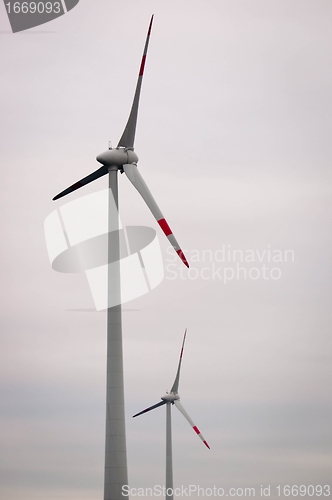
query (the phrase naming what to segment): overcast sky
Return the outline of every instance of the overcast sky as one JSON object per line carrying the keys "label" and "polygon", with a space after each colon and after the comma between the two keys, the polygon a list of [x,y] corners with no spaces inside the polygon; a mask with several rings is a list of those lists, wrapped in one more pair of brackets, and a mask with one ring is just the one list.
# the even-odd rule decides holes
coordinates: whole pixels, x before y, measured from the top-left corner
{"label": "overcast sky", "polygon": [[[58,206],[108,186],[105,177],[55,204],[51,197],[98,167],[94,157],[119,140],[129,113],[150,15],[155,14],[142,90],[135,149],[140,159],[138,166],[192,265],[189,273],[169,252],[167,242],[139,195],[124,176],[119,179],[122,224],[151,226],[157,230],[164,258],[165,279],[154,291],[124,305],[123,322],[128,459],[130,486],[141,487],[165,484],[165,412],[163,407],[134,420],[130,416],[157,401],[173,383],[184,329],[189,328],[180,384],[181,401],[212,447],[208,451],[173,407],[174,486],[194,484],[206,487],[256,487],[271,485],[271,498],[276,497],[276,485],[292,484],[321,485],[331,483],[331,219],[332,3],[327,0],[114,0],[82,1],[66,15],[29,31],[12,34],[4,5],[0,4],[1,110],[1,141],[2,303],[0,365],[1,500],[96,500],[102,498],[103,482],[105,405],[106,313],[95,311],[85,274],[60,274],[51,269],[46,249],[43,224],[46,217]],[[221,251],[251,250],[255,261],[220,261]],[[225,268],[233,270],[233,278],[225,282]],[[267,267],[265,279],[261,270],[263,263]],[[237,264],[244,268],[237,276]]]}

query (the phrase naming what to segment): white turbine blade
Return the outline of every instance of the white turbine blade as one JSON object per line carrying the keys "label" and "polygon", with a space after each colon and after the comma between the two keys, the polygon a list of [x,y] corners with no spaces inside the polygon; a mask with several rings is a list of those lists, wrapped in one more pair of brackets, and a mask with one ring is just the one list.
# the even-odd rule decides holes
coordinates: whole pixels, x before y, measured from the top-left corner
{"label": "white turbine blade", "polygon": [[159,208],[150,191],[139,171],[135,164],[126,164],[122,166],[126,175],[130,181],[140,194],[144,200],[166,236],[180,258],[185,265],[189,267],[187,260],[179,245],[168,224]]}
{"label": "white turbine blade", "polygon": [[152,14],[148,31],[144,49],[140,67],[138,79],[134,97],[132,106],[130,114],[126,126],[117,147],[133,148],[134,144],[139,102],[141,88],[146,58],[149,42],[153,18]]}
{"label": "white turbine blade", "polygon": [[167,403],[164,401],[162,401],[152,406],[147,408],[140,412],[134,415],[133,418],[140,415],[150,411],[156,408],[165,404]]}
{"label": "white turbine blade", "polygon": [[200,438],[206,446],[206,447],[210,449],[210,447],[198,428],[191,419],[188,414],[184,409],[179,400],[175,400],[174,403],[175,405],[178,409],[183,415],[185,417],[196,433]]}
{"label": "white turbine blade", "polygon": [[179,380],[180,376],[180,372],[182,360],[183,353],[185,340],[186,338],[187,329],[186,328],[184,335],[180,356],[178,367],[175,379],[172,387],[171,390],[172,393],[177,394],[178,392]]}

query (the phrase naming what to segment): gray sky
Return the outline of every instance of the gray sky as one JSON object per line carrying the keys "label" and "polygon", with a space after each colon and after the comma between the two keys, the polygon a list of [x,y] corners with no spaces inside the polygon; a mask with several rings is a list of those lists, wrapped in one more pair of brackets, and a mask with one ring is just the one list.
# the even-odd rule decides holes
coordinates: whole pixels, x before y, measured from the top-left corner
{"label": "gray sky", "polygon": [[[231,487],[271,485],[273,499],[278,484],[327,484],[331,479],[331,138],[332,69],[331,2],[323,0],[250,0],[86,1],[82,0],[70,13],[35,29],[12,35],[4,6],[0,4],[1,70],[1,137],[2,305],[0,365],[1,403],[1,500],[93,500],[102,497],[104,448],[106,333],[106,313],[87,312],[94,307],[85,276],[55,273],[50,266],[45,245],[43,221],[56,206],[50,199],[58,192],[98,167],[94,157],[107,148],[108,139],[116,145],[128,117],[150,15],[155,15],[143,85],[135,148],[140,158],[139,167],[191,263],[190,274],[167,252],[167,241],[159,231],[165,266],[165,280],[152,292],[123,306],[128,457],[130,486],[145,487],[165,483],[165,413],[163,407],[134,420],[130,416],[157,401],[173,382],[184,328],[189,328],[180,385],[181,402],[211,445],[208,452],[179,413],[173,410],[174,484]],[[122,223],[157,226],[148,210],[126,178],[120,177]],[[236,262],[217,262],[223,248],[255,251],[255,262],[240,262],[248,277],[236,279]],[[278,279],[249,279],[248,272],[263,265],[277,268]],[[105,177],[72,195],[72,199],[106,187]],[[267,254],[279,249],[283,262],[268,262]],[[225,283],[222,279],[225,267],[235,270],[234,278]],[[285,250],[291,250],[294,258],[284,262]]]}

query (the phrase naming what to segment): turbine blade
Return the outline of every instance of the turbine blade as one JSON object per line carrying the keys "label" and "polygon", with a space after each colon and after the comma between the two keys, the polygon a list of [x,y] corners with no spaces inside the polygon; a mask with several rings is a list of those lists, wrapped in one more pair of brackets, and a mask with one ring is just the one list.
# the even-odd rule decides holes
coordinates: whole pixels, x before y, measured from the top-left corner
{"label": "turbine blade", "polygon": [[180,372],[182,360],[183,353],[185,340],[186,338],[187,329],[186,328],[184,335],[182,346],[180,354],[179,362],[177,371],[175,379],[172,387],[171,390],[172,393],[177,394],[178,392],[179,380],[180,376]]}
{"label": "turbine blade", "polygon": [[141,87],[147,53],[153,19],[154,16],[152,15],[149,26],[142,58],[135,92],[131,110],[127,123],[117,147],[134,148],[134,143],[135,135],[137,119],[139,103]]}
{"label": "turbine blade", "polygon": [[210,447],[198,428],[191,419],[188,414],[185,410],[181,404],[179,400],[175,400],[174,403],[175,405],[178,409],[183,415],[187,420],[196,433],[200,438],[202,440],[206,447],[210,449]]}
{"label": "turbine blade", "polygon": [[156,408],[165,404],[167,403],[164,401],[162,401],[152,406],[147,408],[140,412],[134,415],[133,418],[150,411]]}
{"label": "turbine blade", "polygon": [[102,167],[87,176],[69,187],[60,193],[56,195],[53,199],[53,201],[58,199],[82,187],[83,186],[108,173],[108,169],[106,166],[102,166]]}
{"label": "turbine blade", "polygon": [[166,236],[180,258],[185,265],[189,268],[189,265],[183,252],[180,247],[169,226],[158,206],[145,182],[140,173],[136,165],[137,164],[126,164],[122,166],[126,175],[130,181],[140,194],[144,200]]}

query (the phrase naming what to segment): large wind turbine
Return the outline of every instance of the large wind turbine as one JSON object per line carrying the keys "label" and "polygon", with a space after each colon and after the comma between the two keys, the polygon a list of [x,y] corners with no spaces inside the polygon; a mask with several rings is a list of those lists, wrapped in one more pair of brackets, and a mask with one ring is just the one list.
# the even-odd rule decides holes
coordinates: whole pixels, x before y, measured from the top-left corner
{"label": "large wind turbine", "polygon": [[172,455],[172,443],[171,420],[171,406],[174,405],[180,411],[203,442],[206,447],[210,449],[210,447],[198,428],[180,403],[180,397],[178,392],[181,366],[185,340],[187,330],[185,330],[176,376],[170,392],[165,394],[161,399],[162,401],[132,416],[135,417],[148,412],[162,405],[166,405],[166,499],[173,500],[173,478]]}
{"label": "large wind turbine", "polygon": [[134,151],[134,144],[139,102],[142,81],[153,19],[152,15],[147,35],[132,106],[128,121],[116,148],[107,151],[97,156],[97,161],[103,165],[98,169],[58,194],[52,200],[56,200],[74,191],[104,175],[109,174],[109,227],[108,250],[109,261],[113,265],[108,267],[108,297],[112,296],[113,302],[120,305],[108,308],[107,319],[107,366],[106,425],[105,470],[104,489],[104,500],[122,500],[122,487],[128,483],[126,449],[124,403],[122,333],[121,304],[119,223],[118,216],[111,209],[112,196],[118,212],[118,171],[125,174],[141,195],[166,236],[184,264],[189,267],[187,260],[169,226],[137,168],[138,157]]}
{"label": "large wind turbine", "polygon": [[137,168],[138,157],[134,151],[134,144],[139,102],[141,87],[153,19],[152,15],[149,27],[140,67],[138,79],[131,110],[127,123],[116,149],[110,149],[100,154],[96,157],[97,161],[102,164],[102,167],[75,183],[55,196],[52,200],[56,200],[109,173],[119,171],[125,174],[144,200],[163,231],[173,247],[185,265],[189,267],[187,260],[161,211],[158,206],[145,182]]}

